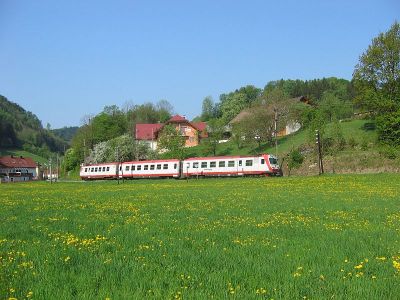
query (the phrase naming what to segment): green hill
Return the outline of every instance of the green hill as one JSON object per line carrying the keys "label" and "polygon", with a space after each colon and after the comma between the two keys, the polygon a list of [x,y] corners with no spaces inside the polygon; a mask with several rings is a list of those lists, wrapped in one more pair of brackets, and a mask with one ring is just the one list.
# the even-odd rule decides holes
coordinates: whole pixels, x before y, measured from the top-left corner
{"label": "green hill", "polygon": [[57,129],[53,129],[51,130],[54,134],[55,135],[60,138],[66,142],[70,145],[73,138],[77,131],[78,131],[79,127],[75,126],[71,127],[65,127]]}
{"label": "green hill", "polygon": [[27,111],[17,104],[0,95],[0,151],[8,151],[23,150],[46,158],[55,152],[62,152],[67,144],[63,139],[54,135],[50,130],[44,129],[40,121],[36,115],[31,112]]}

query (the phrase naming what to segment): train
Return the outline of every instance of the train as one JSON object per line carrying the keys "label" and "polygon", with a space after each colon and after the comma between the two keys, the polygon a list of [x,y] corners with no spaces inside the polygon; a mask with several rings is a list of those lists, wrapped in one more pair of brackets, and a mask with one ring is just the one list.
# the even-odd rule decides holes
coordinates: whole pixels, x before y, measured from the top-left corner
{"label": "train", "polygon": [[117,162],[85,165],[81,165],[80,176],[82,180],[124,179],[157,178],[174,178],[178,179],[183,178],[224,177],[257,176],[282,176],[282,172],[276,156],[269,154],[263,154],[254,156],[227,156],[205,157],[195,157],[182,160],[176,159],[151,160],[137,161]]}

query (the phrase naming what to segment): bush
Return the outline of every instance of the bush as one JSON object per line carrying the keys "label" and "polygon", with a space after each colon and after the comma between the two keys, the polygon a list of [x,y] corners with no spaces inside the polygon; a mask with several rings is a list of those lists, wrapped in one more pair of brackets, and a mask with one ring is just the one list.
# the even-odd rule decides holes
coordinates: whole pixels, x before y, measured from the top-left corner
{"label": "bush", "polygon": [[353,136],[349,138],[347,142],[350,148],[355,149],[358,144],[358,143],[354,137]]}
{"label": "bush", "polygon": [[363,140],[361,144],[361,150],[365,151],[368,150],[368,146],[369,148],[368,143],[366,140]]}
{"label": "bush", "polygon": [[293,149],[289,152],[288,157],[288,163],[289,175],[290,177],[291,170],[299,168],[302,164],[304,160],[304,156],[302,154],[299,149]]}
{"label": "bush", "polygon": [[388,145],[395,146],[400,145],[400,109],[395,112],[389,113],[384,114],[377,117],[376,122],[379,134],[379,140],[383,143]]}
{"label": "bush", "polygon": [[379,152],[379,153],[385,157],[389,159],[396,159],[398,155],[399,150],[392,146],[387,145],[381,148]]}

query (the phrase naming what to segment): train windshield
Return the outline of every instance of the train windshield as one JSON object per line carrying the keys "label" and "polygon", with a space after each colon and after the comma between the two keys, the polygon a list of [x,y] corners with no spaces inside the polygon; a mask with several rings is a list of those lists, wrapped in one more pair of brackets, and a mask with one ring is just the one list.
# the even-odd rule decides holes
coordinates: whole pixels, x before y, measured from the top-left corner
{"label": "train windshield", "polygon": [[278,163],[277,159],[274,157],[270,157],[269,160],[270,164],[277,165]]}

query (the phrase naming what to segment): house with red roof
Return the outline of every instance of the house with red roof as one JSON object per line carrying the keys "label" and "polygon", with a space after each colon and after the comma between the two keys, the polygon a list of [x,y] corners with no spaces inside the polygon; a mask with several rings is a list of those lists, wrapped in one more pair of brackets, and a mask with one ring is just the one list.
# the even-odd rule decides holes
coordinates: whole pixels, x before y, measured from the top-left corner
{"label": "house with red roof", "polygon": [[30,158],[21,156],[17,157],[12,155],[8,156],[0,157],[0,181],[3,182],[29,181],[37,178],[38,170],[37,164]]}
{"label": "house with red roof", "polygon": [[189,122],[186,118],[179,115],[172,116],[165,124],[158,123],[152,124],[136,124],[135,131],[135,136],[136,140],[148,142],[152,150],[157,150],[157,141],[159,136],[163,129],[167,125],[171,125],[175,126],[176,130],[185,138],[185,147],[190,147],[197,146],[200,142],[201,139],[207,137],[206,128],[206,122]]}

